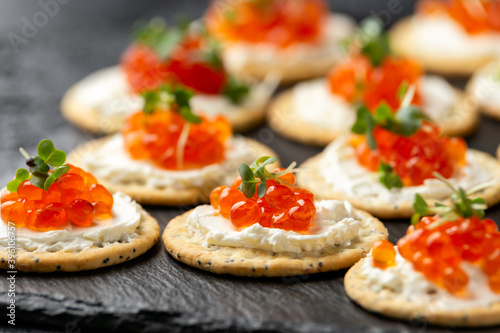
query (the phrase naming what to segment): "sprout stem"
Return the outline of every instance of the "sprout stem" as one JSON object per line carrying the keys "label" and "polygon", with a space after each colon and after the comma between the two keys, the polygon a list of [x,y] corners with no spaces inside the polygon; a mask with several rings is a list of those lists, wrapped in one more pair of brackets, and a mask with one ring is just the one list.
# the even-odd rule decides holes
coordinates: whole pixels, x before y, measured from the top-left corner
{"label": "sprout stem", "polygon": [[27,159],[31,159],[31,156],[29,154],[24,148],[20,147],[19,150],[22,155]]}

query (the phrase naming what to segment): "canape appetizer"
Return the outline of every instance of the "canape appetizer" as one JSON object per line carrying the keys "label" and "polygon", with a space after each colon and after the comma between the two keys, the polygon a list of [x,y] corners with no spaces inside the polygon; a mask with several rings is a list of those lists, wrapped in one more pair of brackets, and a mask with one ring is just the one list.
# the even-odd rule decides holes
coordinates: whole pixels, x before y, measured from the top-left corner
{"label": "canape appetizer", "polygon": [[29,170],[21,168],[16,171],[15,177],[1,192],[0,255],[0,268],[15,271],[40,272],[89,270],[121,263],[143,254],[157,242],[159,235],[159,227],[155,219],[145,212],[142,207],[125,194],[118,192],[113,195],[103,185],[99,184],[92,174],[70,164],[65,164],[66,155],[63,151],[55,149],[51,140],[43,140],[38,144],[38,156],[31,156],[21,148]]}
{"label": "canape appetizer", "polygon": [[340,43],[354,32],[355,22],[345,15],[329,13],[327,2],[323,0],[249,0],[228,2],[221,0],[215,0],[205,15],[206,28],[213,36],[224,44],[224,50],[223,57],[229,71],[238,75],[262,79],[271,72],[278,73],[283,82],[296,81],[321,76],[341,58],[342,54]]}
{"label": "canape appetizer", "polygon": [[284,276],[317,273],[349,267],[361,258],[371,247],[375,241],[387,239],[387,231],[381,222],[365,212],[355,209],[347,201],[326,200],[316,201],[314,194],[295,185],[294,163],[286,169],[278,168],[271,171],[265,168],[277,159],[266,156],[258,159],[250,166],[244,163],[239,168],[240,176],[235,178],[231,187],[223,186],[215,188],[210,195],[211,205],[202,205],[171,220],[164,231],[163,238],[167,250],[175,259],[197,268],[220,274],[229,274],[245,276]]}
{"label": "canape appetizer", "polygon": [[266,105],[277,84],[279,79],[270,74],[265,81],[259,83],[254,80],[240,80],[227,72],[225,63],[221,58],[218,45],[197,25],[173,27],[166,26],[161,20],[155,19],[147,25],[138,27],[135,32],[132,43],[121,57],[120,65],[100,70],[83,79],[68,90],[61,103],[62,112],[69,121],[86,130],[107,133],[112,133],[120,130],[127,115],[142,107],[144,102],[140,95],[148,90],[155,89],[166,83],[181,83],[198,93],[191,101],[191,105],[194,110],[202,110],[211,115],[224,114],[236,131],[245,131],[262,122]]}
{"label": "canape appetizer", "polygon": [[477,71],[474,74],[467,85],[467,93],[478,101],[479,108],[487,116],[500,120],[500,61],[497,60],[482,67]]}
{"label": "canape appetizer", "polygon": [[408,91],[412,90],[411,103],[422,107],[425,113],[441,126],[443,133],[450,135],[465,135],[474,130],[478,122],[477,104],[473,98],[465,95],[438,76],[425,75],[419,64],[412,60],[392,54],[385,34],[380,23],[373,19],[366,19],[349,46],[350,52],[348,56],[330,71],[326,78],[318,79],[300,83],[279,95],[271,105],[268,117],[271,127],[276,131],[289,138],[310,144],[326,145],[338,136],[350,131],[356,117],[356,107],[362,102],[373,112],[380,105],[385,103],[394,110],[398,109]]}
{"label": "canape appetizer", "polygon": [[222,184],[230,183],[235,174],[234,167],[245,161],[249,162],[262,154],[273,153],[270,149],[255,141],[239,136],[232,136],[231,126],[224,116],[209,117],[202,114],[195,114],[189,105],[193,93],[180,85],[173,86],[167,85],[144,94],[145,106],[142,110],[129,115],[121,132],[102,139],[91,141],[74,150],[69,156],[69,160],[93,172],[99,181],[113,191],[122,191],[142,203],[171,205],[190,204],[201,202],[207,202],[212,189]]}
{"label": "canape appetizer", "polygon": [[429,207],[421,196],[417,195],[414,207],[417,213],[411,221],[415,224],[408,228],[407,234],[397,242],[397,247],[386,241],[375,242],[370,254],[350,269],[345,278],[345,287],[349,297],[366,309],[391,317],[406,320],[416,319],[434,324],[448,326],[490,326],[500,324],[500,235],[497,224],[490,219],[485,219],[486,200],[480,198],[469,199],[464,189],[454,189],[451,184],[446,184],[453,190],[450,207],[436,203],[436,207]]}
{"label": "canape appetizer", "polygon": [[500,22],[498,18],[500,14],[500,5],[498,1],[480,0],[446,0],[442,1],[430,0],[423,0],[418,3],[416,14],[397,23],[392,29],[390,36],[395,52],[416,58],[423,63],[426,68],[431,71],[448,75],[470,75],[480,67],[500,56]]}
{"label": "canape appetizer", "polygon": [[442,201],[448,198],[450,190],[433,176],[433,172],[439,172],[451,182],[468,190],[480,183],[491,182],[480,194],[491,205],[498,203],[500,199],[500,169],[496,160],[488,154],[467,148],[465,141],[460,138],[450,138],[442,135],[439,128],[416,106],[404,106],[395,112],[386,104],[378,107],[374,115],[364,105],[358,108],[356,121],[352,129],[352,134],[340,137],[333,142],[320,154],[306,161],[302,166],[307,170],[298,174],[298,183],[307,189],[314,190],[317,197],[321,199],[336,199],[349,200],[354,206],[383,218],[410,217],[412,213],[412,199],[415,193],[421,193],[427,200]]}

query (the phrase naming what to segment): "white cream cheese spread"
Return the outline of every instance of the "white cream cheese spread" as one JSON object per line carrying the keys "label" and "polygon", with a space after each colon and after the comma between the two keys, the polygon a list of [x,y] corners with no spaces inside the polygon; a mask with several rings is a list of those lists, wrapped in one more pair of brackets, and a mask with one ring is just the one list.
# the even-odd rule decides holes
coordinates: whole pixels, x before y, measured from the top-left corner
{"label": "white cream cheese spread", "polygon": [[371,251],[363,261],[361,273],[365,278],[369,288],[376,292],[380,292],[383,289],[388,289],[402,295],[407,299],[412,302],[424,304],[430,309],[457,310],[463,310],[480,307],[487,307],[493,303],[500,302],[500,294],[495,293],[489,288],[487,276],[482,271],[480,267],[464,261],[461,263],[461,267],[468,276],[469,280],[467,287],[467,295],[464,297],[458,297],[439,287],[431,281],[427,280],[423,274],[415,270],[412,263],[404,259],[397,251],[397,247],[395,247],[396,253],[395,265],[384,269],[373,266],[373,259]]}
{"label": "white cream cheese spread", "polygon": [[[16,249],[21,250],[40,252],[70,251],[79,252],[89,248],[93,246],[102,247],[115,242],[126,242],[138,235],[135,232],[142,219],[144,213],[142,207],[125,194],[118,192],[113,195],[114,201],[112,211],[113,217],[105,220],[95,220],[93,226],[80,228],[69,225],[65,229],[39,232],[20,227],[15,230]],[[8,224],[2,221],[0,224],[0,248],[8,248]]]}
{"label": "white cream cheese spread", "polygon": [[315,202],[317,212],[310,229],[306,232],[302,233],[275,228],[263,227],[257,223],[247,228],[241,229],[235,228],[229,220],[216,213],[212,206],[206,205],[196,207],[188,218],[188,227],[196,237],[201,237],[205,246],[223,246],[251,248],[278,253],[286,252],[299,254],[306,252],[318,253],[325,249],[336,246],[348,246],[359,233],[359,226],[361,217],[357,215],[352,206],[347,201],[323,200]]}
{"label": "white cream cheese spread", "polygon": [[468,34],[466,30],[458,23],[446,15],[416,15],[413,19],[413,27],[412,31],[414,40],[416,44],[415,50],[422,53],[435,55],[440,58],[450,58],[451,60],[457,58],[466,58],[489,57],[500,55],[500,33],[487,32],[476,34]]}
{"label": "white cream cheese spread", "polygon": [[[327,80],[323,79],[317,79],[297,84],[293,90],[293,103],[295,111],[301,119],[317,126],[328,128],[336,132],[348,132],[354,123],[356,115],[355,107],[340,96],[331,93]],[[440,77],[430,75],[421,77],[419,83],[419,89],[422,99],[422,108],[427,115],[437,121],[445,121],[444,117],[450,108],[454,107],[457,101],[457,95],[455,91],[449,83]]]}

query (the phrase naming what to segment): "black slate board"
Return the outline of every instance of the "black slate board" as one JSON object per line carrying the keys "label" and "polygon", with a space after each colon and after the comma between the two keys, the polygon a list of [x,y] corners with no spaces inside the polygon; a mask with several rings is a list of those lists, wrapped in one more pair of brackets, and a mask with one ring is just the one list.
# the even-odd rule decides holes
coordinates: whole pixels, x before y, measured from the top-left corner
{"label": "black slate board", "polygon": [[[348,299],[343,288],[344,271],[296,277],[255,279],[220,276],[200,271],[177,262],[166,253],[160,242],[148,253],[137,259],[121,265],[82,273],[32,274],[18,274],[16,282],[17,327],[24,327],[28,332],[53,331],[78,332],[89,330],[163,331],[308,332],[442,332],[463,331],[430,327],[423,322],[403,322],[390,320],[364,311]],[[68,150],[94,137],[67,124],[59,113],[59,102],[65,90],[72,84],[94,70],[115,64],[121,52],[127,45],[130,26],[138,19],[148,19],[156,15],[172,18],[176,13],[185,12],[194,17],[200,16],[207,1],[97,1],[75,1],[59,5],[58,12],[15,52],[8,38],[10,32],[21,36],[24,16],[30,21],[42,9],[37,2],[22,2],[14,0],[5,0],[0,3],[0,167],[0,184],[5,184],[23,160],[16,148],[22,146],[33,152],[39,139],[50,138],[60,147]],[[350,14],[359,19],[370,13],[380,13],[390,25],[399,17],[410,12],[414,1],[384,1],[362,0],[345,2],[330,1],[333,9]],[[278,152],[285,165],[295,160],[299,163],[319,152],[318,148],[304,146],[285,140],[264,125],[246,135],[269,145]],[[470,146],[493,154],[500,140],[500,124],[488,119],[483,119],[478,133],[468,140]],[[145,207],[159,221],[162,230],[170,219],[190,208]],[[8,301],[6,279],[0,280],[0,330],[9,329],[4,308]],[[403,235],[409,221],[386,221],[393,242]],[[492,208],[487,215],[500,222],[500,208]],[[498,328],[492,328],[482,332],[498,332]],[[455,81],[456,85],[463,86],[464,81]]]}

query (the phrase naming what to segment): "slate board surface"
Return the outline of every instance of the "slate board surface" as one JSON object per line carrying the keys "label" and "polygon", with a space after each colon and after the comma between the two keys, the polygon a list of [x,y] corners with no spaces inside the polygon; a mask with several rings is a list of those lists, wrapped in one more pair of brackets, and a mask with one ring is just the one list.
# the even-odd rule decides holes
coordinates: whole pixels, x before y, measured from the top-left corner
{"label": "slate board surface", "polygon": [[[168,255],[161,242],[146,254],[133,261],[120,265],[88,272],[67,274],[18,274],[16,282],[17,328],[22,327],[29,332],[55,331],[78,332],[89,330],[165,331],[306,332],[442,332],[463,331],[430,327],[423,322],[409,322],[394,321],[366,312],[348,299],[343,288],[344,271],[305,276],[267,279],[255,279],[220,276],[200,271],[177,262]],[[146,20],[157,15],[169,18],[182,11],[195,18],[202,14],[206,1],[117,1],[61,1],[57,12],[15,52],[8,38],[10,32],[21,35],[25,19],[31,21],[42,8],[38,1],[2,0],[0,4],[0,159],[0,184],[5,184],[24,160],[16,150],[20,145],[33,152],[40,138],[50,138],[59,147],[68,150],[94,137],[71,126],[59,114],[59,102],[64,92],[70,85],[93,71],[115,64],[123,49],[127,46],[130,27],[138,19]],[[359,19],[372,12],[381,13],[388,24],[412,10],[413,1],[384,1],[362,0],[347,1],[331,1],[332,9],[352,15]],[[277,151],[284,164],[295,160],[299,163],[321,151],[285,140],[264,125],[246,135],[269,145]],[[479,131],[467,141],[470,146],[493,154],[500,140],[500,123],[483,118]],[[190,207],[179,208],[145,207],[159,221],[162,231],[169,220]],[[4,307],[8,301],[6,279],[0,280],[0,330],[9,330]],[[392,243],[403,235],[409,221],[386,221]],[[500,209],[492,208],[487,215],[500,222]],[[456,86],[463,86],[464,81],[455,81]],[[498,332],[498,328],[480,331]]]}

